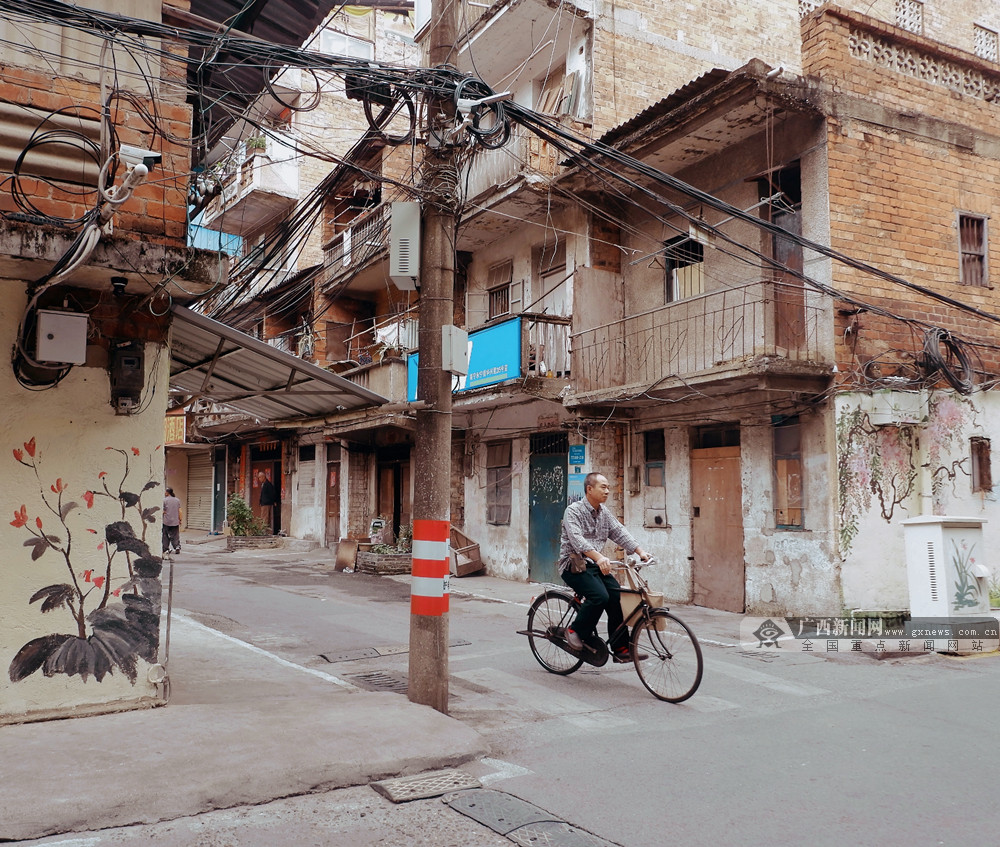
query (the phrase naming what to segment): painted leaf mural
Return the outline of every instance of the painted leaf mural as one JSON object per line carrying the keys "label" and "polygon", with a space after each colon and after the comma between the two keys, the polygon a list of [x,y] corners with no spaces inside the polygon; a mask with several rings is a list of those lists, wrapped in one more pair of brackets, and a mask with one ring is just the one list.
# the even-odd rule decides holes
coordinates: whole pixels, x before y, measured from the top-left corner
{"label": "painted leaf mural", "polygon": [[[133,469],[130,462],[140,455],[139,449],[106,448],[120,455],[122,470],[114,484],[105,470],[98,475],[98,486],[79,495],[89,511],[97,498],[107,498],[115,503],[121,518],[105,525],[102,541],[95,547],[105,557],[105,567],[78,572],[73,563],[74,529],[81,518],[78,501],[63,498],[69,487],[61,476],[47,486],[41,477],[41,454],[34,437],[13,451],[14,460],[34,473],[41,503],[41,514],[31,514],[26,503],[16,510],[10,524],[30,534],[23,546],[31,548],[31,560],[36,561],[49,554],[62,558],[70,581],[50,584],[36,590],[27,602],[37,605],[42,614],[63,613],[68,616],[72,632],[51,633],[24,643],[11,662],[8,673],[12,682],[20,682],[40,670],[47,678],[60,674],[102,681],[107,675],[120,671],[135,685],[138,677],[138,661],[155,662],[158,652],[161,597],[161,559],[153,554],[146,541],[146,531],[159,507],[142,504],[142,496],[160,485],[150,478],[137,493],[126,487]],[[82,526],[85,533],[101,535],[93,526]],[[58,525],[47,531],[46,521]]]}

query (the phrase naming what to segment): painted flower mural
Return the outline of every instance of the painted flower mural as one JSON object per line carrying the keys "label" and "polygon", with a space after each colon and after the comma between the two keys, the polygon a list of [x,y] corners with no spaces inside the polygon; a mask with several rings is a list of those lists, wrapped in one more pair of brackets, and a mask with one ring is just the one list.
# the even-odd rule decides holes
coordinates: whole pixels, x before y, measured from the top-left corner
{"label": "painted flower mural", "polygon": [[[63,610],[71,618],[73,631],[54,633],[24,643],[13,659],[8,670],[11,682],[19,682],[40,670],[49,677],[59,674],[101,680],[118,669],[135,685],[138,659],[155,662],[159,639],[161,587],[160,580],[161,560],[152,554],[145,538],[148,527],[155,522],[160,505],[143,506],[143,495],[160,484],[150,478],[138,492],[131,490],[132,463],[140,454],[139,449],[106,448],[119,456],[122,469],[115,484],[109,483],[109,471],[99,473],[99,486],[80,495],[83,504],[68,497],[68,484],[60,477],[48,485],[42,479],[40,453],[34,438],[12,451],[15,461],[34,472],[40,495],[42,514],[34,515],[24,503],[14,513],[10,524],[29,533],[23,545],[30,548],[33,562],[51,554],[62,558],[68,580],[39,588],[29,599],[30,604],[38,603],[42,614]],[[115,503],[121,518],[105,525],[103,539],[96,547],[107,563],[101,568],[78,571],[73,562],[75,528],[80,526],[83,511],[92,509],[99,498],[107,498]],[[84,532],[98,536],[98,529],[82,525]]]}

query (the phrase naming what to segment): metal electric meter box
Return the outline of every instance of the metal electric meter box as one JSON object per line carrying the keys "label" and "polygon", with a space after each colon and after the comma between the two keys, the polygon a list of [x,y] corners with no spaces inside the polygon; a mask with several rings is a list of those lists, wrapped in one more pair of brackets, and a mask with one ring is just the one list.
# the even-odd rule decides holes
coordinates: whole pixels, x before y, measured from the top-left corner
{"label": "metal electric meter box", "polygon": [[946,618],[989,615],[989,571],[983,546],[982,519],[969,517],[922,516],[903,521],[910,602],[911,618]]}
{"label": "metal electric meter box", "polygon": [[420,263],[421,215],[419,202],[391,202],[389,265],[389,277],[399,290],[415,290],[419,285]]}
{"label": "metal electric meter box", "polygon": [[88,323],[88,314],[51,310],[37,310],[36,344],[35,357],[39,362],[66,364],[85,364],[86,358]]}

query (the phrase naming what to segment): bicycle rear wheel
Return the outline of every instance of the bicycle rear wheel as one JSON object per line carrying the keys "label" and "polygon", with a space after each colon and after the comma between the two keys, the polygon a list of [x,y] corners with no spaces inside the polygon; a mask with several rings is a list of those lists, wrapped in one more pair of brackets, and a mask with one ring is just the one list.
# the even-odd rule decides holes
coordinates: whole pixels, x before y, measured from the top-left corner
{"label": "bicycle rear wheel", "polygon": [[[703,672],[703,662],[699,643],[687,625],[664,609],[654,610],[634,627],[631,648],[636,669],[640,679],[648,690],[656,697],[667,702],[678,703],[688,699],[699,687]],[[646,658],[640,661],[639,654],[645,654]]]}
{"label": "bicycle rear wheel", "polygon": [[535,599],[530,608],[528,618],[529,642],[532,652],[536,659],[545,669],[554,674],[567,675],[577,670],[582,665],[583,660],[564,649],[564,631],[574,620],[579,608],[579,603],[564,593],[556,591],[547,591]]}

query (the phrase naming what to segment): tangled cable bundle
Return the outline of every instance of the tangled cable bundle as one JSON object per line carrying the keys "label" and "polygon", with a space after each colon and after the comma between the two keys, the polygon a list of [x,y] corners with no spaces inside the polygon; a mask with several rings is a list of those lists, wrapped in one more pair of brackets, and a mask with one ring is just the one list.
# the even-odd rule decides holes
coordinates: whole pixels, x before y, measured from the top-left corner
{"label": "tangled cable bundle", "polygon": [[964,395],[970,395],[974,389],[974,371],[969,357],[965,351],[965,344],[946,330],[934,327],[926,331],[924,338],[923,349],[924,365],[928,374],[939,373],[955,390]]}

